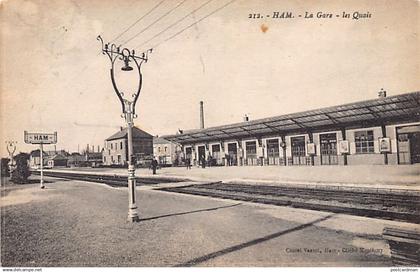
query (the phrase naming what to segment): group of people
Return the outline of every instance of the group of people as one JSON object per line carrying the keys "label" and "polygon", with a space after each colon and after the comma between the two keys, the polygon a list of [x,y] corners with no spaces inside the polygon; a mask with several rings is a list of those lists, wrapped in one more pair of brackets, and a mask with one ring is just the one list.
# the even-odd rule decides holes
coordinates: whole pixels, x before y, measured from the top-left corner
{"label": "group of people", "polygon": [[[204,155],[201,155],[198,161],[198,165],[205,169],[206,166],[210,167],[211,166],[215,166],[217,162],[216,161],[209,153],[207,160]],[[187,169],[191,169],[192,163],[190,156],[185,159],[185,164]],[[226,154],[226,158],[228,165],[233,165],[233,161],[230,157],[230,156]]]}

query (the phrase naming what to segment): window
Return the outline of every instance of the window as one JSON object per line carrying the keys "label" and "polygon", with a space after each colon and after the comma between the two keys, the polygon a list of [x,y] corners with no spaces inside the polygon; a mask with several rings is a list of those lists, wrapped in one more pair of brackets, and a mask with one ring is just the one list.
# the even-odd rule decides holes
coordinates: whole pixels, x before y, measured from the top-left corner
{"label": "window", "polygon": [[356,153],[360,154],[367,153],[374,153],[374,139],[373,132],[374,131],[371,130],[367,131],[358,131],[354,133],[356,150]]}
{"label": "window", "polygon": [[113,149],[113,144],[111,142],[111,149]]}
{"label": "window", "polygon": [[120,163],[121,163],[121,155],[118,155],[117,158],[117,162]]}
{"label": "window", "polygon": [[305,157],[306,155],[305,141],[305,137],[303,136],[299,136],[297,137],[292,137],[291,140],[292,157]]}
{"label": "window", "polygon": [[256,157],[257,155],[257,151],[256,142],[254,141],[250,142],[246,142],[246,153],[247,157]]}
{"label": "window", "polygon": [[120,147],[121,151],[123,149],[122,145],[123,147],[123,142],[120,142]]}
{"label": "window", "polygon": [[164,148],[166,154],[167,150],[167,147],[166,146]]}
{"label": "window", "polygon": [[407,142],[408,140],[408,134],[399,134],[398,137],[399,142]]}
{"label": "window", "polygon": [[220,152],[220,145],[219,144],[216,144],[212,145],[212,151],[213,153],[218,152]]}
{"label": "window", "polygon": [[278,157],[279,155],[279,140],[277,139],[269,139],[271,140],[267,140],[267,152],[269,157]]}

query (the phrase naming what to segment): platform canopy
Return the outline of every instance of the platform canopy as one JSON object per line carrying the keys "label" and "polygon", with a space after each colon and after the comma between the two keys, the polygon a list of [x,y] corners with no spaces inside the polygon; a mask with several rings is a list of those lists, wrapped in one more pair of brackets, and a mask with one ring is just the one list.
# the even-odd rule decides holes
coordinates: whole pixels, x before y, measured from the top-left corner
{"label": "platform canopy", "polygon": [[295,133],[303,133],[336,130],[347,128],[355,128],[376,126],[394,124],[401,122],[415,122],[420,121],[420,92],[414,92],[405,94],[347,104],[290,114],[227,125],[186,131],[181,134],[162,136],[164,138],[181,144],[232,139],[241,139],[255,137],[264,137],[284,135]]}

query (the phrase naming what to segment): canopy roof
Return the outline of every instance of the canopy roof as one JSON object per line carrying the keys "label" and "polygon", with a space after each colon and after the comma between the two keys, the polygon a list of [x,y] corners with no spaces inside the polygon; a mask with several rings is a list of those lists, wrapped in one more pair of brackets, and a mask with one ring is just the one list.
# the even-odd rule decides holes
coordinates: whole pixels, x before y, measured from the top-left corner
{"label": "canopy roof", "polygon": [[325,131],[343,128],[354,128],[393,124],[400,122],[409,121],[411,122],[420,121],[420,92],[413,92],[399,95],[353,103],[284,115],[227,125],[187,131],[181,134],[162,136],[165,139],[183,144],[187,143],[202,142],[206,142],[216,140],[237,139],[275,135],[283,135],[292,133]]}

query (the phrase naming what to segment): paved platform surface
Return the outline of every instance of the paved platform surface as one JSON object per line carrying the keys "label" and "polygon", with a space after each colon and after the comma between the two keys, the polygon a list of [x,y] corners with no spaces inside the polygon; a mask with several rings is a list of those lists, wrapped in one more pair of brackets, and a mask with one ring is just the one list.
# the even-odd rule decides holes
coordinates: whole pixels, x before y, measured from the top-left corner
{"label": "paved platform surface", "polygon": [[137,193],[142,221],[138,223],[126,223],[127,203],[127,189],[79,181],[60,181],[51,178],[52,182],[46,184],[46,190],[40,190],[38,184],[20,185],[7,185],[1,189],[1,217],[2,231],[1,258],[3,266],[211,266],[391,266],[389,248],[381,235],[384,226],[406,226],[418,229],[419,225],[346,215],[256,204],[163,192],[140,188]]}
{"label": "paved platform surface", "polygon": [[[159,169],[156,176],[160,176],[176,178],[186,178],[195,181],[207,182],[211,181],[238,182],[244,183],[285,184],[301,185],[310,184],[337,186],[348,186],[377,188],[400,189],[420,190],[420,164],[414,165],[381,165],[339,166],[293,166],[289,167],[279,166],[262,166],[222,167],[199,168],[194,166],[190,171],[183,167],[172,167]],[[64,168],[60,169],[47,170],[50,171],[65,171],[95,173],[112,174],[127,174],[127,169],[103,168]],[[140,177],[153,176],[150,170],[146,169],[136,169],[136,175]]]}

